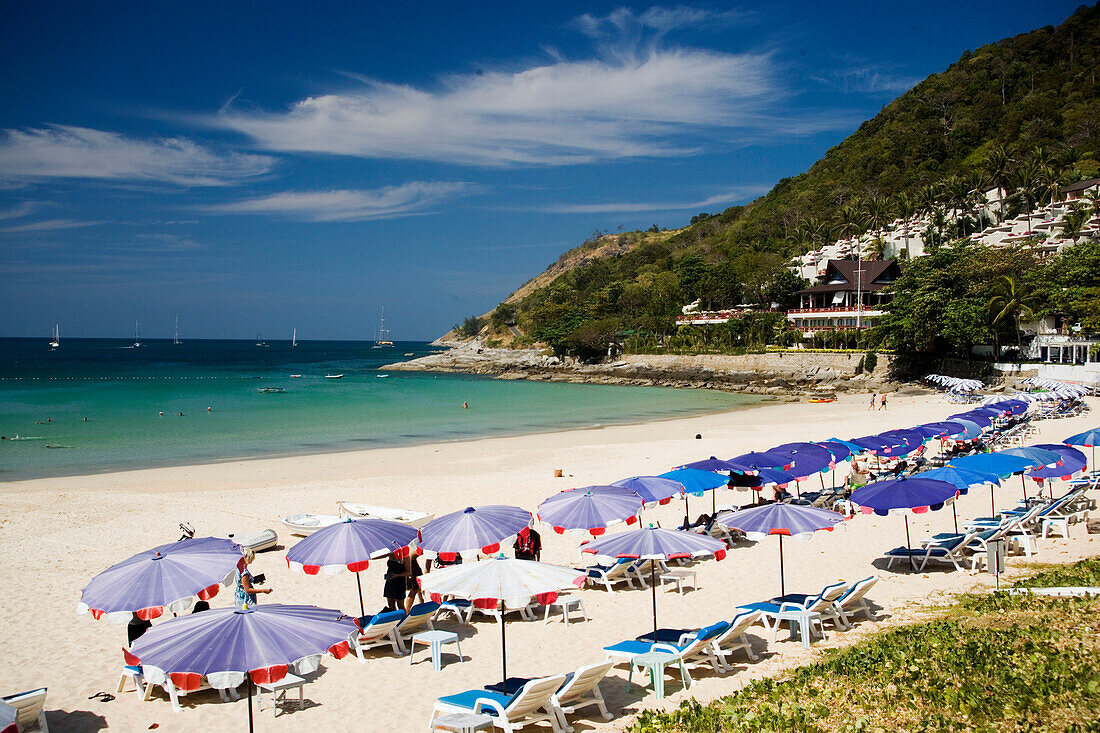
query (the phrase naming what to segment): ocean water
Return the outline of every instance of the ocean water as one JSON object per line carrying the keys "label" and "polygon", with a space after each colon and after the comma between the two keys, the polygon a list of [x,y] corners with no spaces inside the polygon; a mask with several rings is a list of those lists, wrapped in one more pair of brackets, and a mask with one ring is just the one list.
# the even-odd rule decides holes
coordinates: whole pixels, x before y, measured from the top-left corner
{"label": "ocean water", "polygon": [[[65,339],[57,350],[50,350],[45,339],[0,339],[0,454],[0,480],[91,473],[148,466],[177,465],[237,458],[336,451],[585,427],[734,409],[755,405],[760,398],[698,390],[513,381],[463,375],[380,371],[381,365],[436,351],[424,342],[397,342],[393,349],[372,349],[372,342],[304,341],[296,349],[283,340],[263,348],[250,341],[193,340],[174,345],[168,340],[149,340],[136,349],[128,339]],[[325,374],[344,374],[343,379],[326,379]],[[260,392],[262,388],[283,389],[278,393]]]}

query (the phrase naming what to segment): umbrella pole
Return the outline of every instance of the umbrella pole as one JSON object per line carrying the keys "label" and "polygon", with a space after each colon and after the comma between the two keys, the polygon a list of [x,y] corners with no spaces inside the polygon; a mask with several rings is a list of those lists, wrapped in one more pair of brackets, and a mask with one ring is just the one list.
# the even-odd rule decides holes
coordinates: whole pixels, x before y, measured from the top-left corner
{"label": "umbrella pole", "polygon": [[657,641],[657,623],[656,600],[655,567],[656,561],[651,561],[651,584],[653,613],[653,640],[655,644]]}
{"label": "umbrella pole", "polygon": [[365,616],[365,610],[362,591],[360,573],[356,572],[355,574],[357,582],[360,604],[361,612],[361,616]]}
{"label": "umbrella pole", "polygon": [[1023,472],[1020,474],[1021,482],[1022,494],[1023,502],[1026,508],[1027,502],[1026,489],[1026,485]]}
{"label": "umbrella pole", "polygon": [[250,673],[246,673],[248,680],[248,713],[249,733],[253,733],[253,685]]}
{"label": "umbrella pole", "polygon": [[994,485],[990,483],[991,516],[991,519],[995,519],[997,515],[995,507],[994,492]]}
{"label": "umbrella pole", "polygon": [[504,616],[504,606],[502,602],[501,607],[501,613],[500,618],[502,643],[502,671],[503,679],[502,684],[503,694],[508,694],[507,688],[506,633],[506,624]]}
{"label": "umbrella pole", "polygon": [[781,596],[785,596],[785,576],[783,554],[783,535],[779,534],[779,556],[780,564],[781,586]]}
{"label": "umbrella pole", "polygon": [[952,502],[952,506],[954,527],[955,534],[958,534],[957,513],[956,507],[954,502]]}
{"label": "umbrella pole", "polygon": [[904,517],[905,521],[907,554],[909,558],[909,562],[912,572],[916,572],[915,564],[912,555],[910,535],[908,521],[908,513]]}
{"label": "umbrella pole", "polygon": [[716,510],[716,499],[715,495],[717,489],[712,489],[711,496],[712,494],[712,516],[717,513]]}

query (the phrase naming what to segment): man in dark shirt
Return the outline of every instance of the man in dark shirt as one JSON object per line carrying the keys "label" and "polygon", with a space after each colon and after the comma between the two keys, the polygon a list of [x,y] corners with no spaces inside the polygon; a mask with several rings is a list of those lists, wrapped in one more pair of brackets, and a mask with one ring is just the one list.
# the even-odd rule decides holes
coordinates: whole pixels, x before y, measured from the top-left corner
{"label": "man in dark shirt", "polygon": [[539,533],[530,527],[527,527],[520,531],[513,546],[516,559],[525,560],[539,561],[541,556],[541,539]]}

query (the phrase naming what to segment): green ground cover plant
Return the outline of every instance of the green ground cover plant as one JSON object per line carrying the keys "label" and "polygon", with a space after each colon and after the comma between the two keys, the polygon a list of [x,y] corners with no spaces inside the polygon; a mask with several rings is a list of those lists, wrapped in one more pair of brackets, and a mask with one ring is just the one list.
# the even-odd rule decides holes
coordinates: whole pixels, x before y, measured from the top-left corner
{"label": "green ground cover plant", "polygon": [[[956,605],[940,611],[935,619],[887,631],[845,649],[826,651],[820,661],[793,671],[786,678],[756,680],[737,693],[709,703],[688,700],[671,712],[642,711],[631,730],[635,733],[667,732],[686,733],[737,731],[989,731],[1100,731],[1100,599],[998,594],[960,596]],[[1100,572],[1100,559],[1091,559],[1075,565],[1046,571],[1019,584],[1092,585]]]}

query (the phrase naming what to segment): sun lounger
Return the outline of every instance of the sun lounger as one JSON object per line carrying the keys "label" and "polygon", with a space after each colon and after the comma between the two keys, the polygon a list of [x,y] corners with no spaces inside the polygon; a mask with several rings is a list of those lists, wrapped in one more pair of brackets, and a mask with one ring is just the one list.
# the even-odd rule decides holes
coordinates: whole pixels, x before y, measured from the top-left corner
{"label": "sun lounger", "polygon": [[241,698],[236,688],[244,679],[244,673],[228,673],[226,679],[211,680],[197,675],[181,674],[169,674],[159,668],[143,664],[142,671],[146,684],[143,700],[150,700],[155,687],[161,687],[169,697],[174,712],[182,712],[179,699],[187,694],[216,688],[223,702],[228,702]]}
{"label": "sun lounger", "polygon": [[19,731],[25,731],[37,728],[47,733],[49,730],[44,710],[44,706],[48,688],[41,688],[0,698],[1,702],[17,710],[17,725]]}
{"label": "sun lounger", "polygon": [[638,572],[636,566],[636,561],[629,559],[621,559],[611,566],[593,565],[581,571],[587,573],[588,582],[601,583],[610,593],[615,591],[614,586],[624,582],[632,589],[636,588],[644,589],[648,587],[644,579]]}
{"label": "sun lounger", "polygon": [[710,626],[685,634],[675,642],[670,642],[643,640],[643,636],[603,648],[609,658],[619,659],[629,661],[642,654],[654,651],[660,651],[670,653],[685,665],[684,673],[687,677],[686,685],[691,683],[690,673],[686,669],[686,665],[708,662],[717,674],[725,670],[724,664],[711,648],[711,642],[730,626],[727,622],[719,622]]}
{"label": "sun lounger", "polygon": [[[887,570],[899,559],[911,559],[920,563],[915,568],[918,572],[923,570],[929,561],[945,563],[950,563],[961,572],[968,559],[966,554],[968,542],[980,533],[978,529],[971,529],[964,533],[939,540],[931,540],[925,545],[919,548],[897,547],[885,552],[882,556],[888,558]],[[970,560],[972,571],[976,569],[977,557],[971,555]]]}
{"label": "sun lounger", "polygon": [[533,722],[548,721],[554,733],[565,733],[560,725],[558,716],[551,699],[566,680],[563,674],[549,677],[529,680],[513,696],[482,689],[475,689],[439,698],[433,705],[432,722],[438,716],[453,713],[479,713],[492,716],[494,725],[507,733],[513,733]]}
{"label": "sun lounger", "polygon": [[[559,724],[567,733],[571,733],[573,729],[566,720],[566,715],[575,712],[579,709],[596,705],[605,721],[610,721],[612,717],[607,708],[599,686],[600,682],[615,664],[614,660],[606,660],[599,663],[580,667],[574,672],[567,675],[563,684],[550,698],[551,706],[558,716]],[[485,686],[486,690],[497,693],[508,692],[516,692],[526,684],[530,682],[531,678],[510,677],[506,682]]]}
{"label": "sun lounger", "polygon": [[[755,661],[759,658],[753,653],[750,643],[745,634],[746,630],[760,619],[760,610],[747,610],[740,613],[728,623],[726,628],[711,639],[710,652],[718,659],[720,666],[729,671],[733,667],[726,659],[736,651],[744,651],[750,660]],[[675,642],[681,643],[699,630],[688,629],[658,629],[655,640],[653,632],[637,637],[641,641]]]}
{"label": "sun lounger", "polygon": [[773,632],[773,642],[777,639],[780,625],[785,620],[793,625],[792,615],[800,613],[803,617],[797,622],[809,624],[812,635],[815,613],[822,638],[826,638],[820,622],[821,618],[831,618],[835,620],[839,615],[834,608],[835,601],[847,592],[850,587],[848,583],[841,582],[826,586],[816,595],[791,594],[768,601],[742,605],[740,609],[760,612],[759,619],[766,629]]}
{"label": "sun lounger", "polygon": [[873,575],[852,584],[848,591],[833,603],[844,626],[851,628],[851,618],[861,613],[871,620],[876,620],[873,610],[865,598],[868,591],[877,584],[879,579]]}
{"label": "sun lounger", "polygon": [[361,628],[349,635],[349,643],[360,662],[366,662],[364,651],[379,646],[390,645],[396,654],[402,655],[406,653],[403,643],[397,633],[396,628],[404,619],[406,615],[404,611],[391,611],[360,618]]}
{"label": "sun lounger", "polygon": [[403,648],[408,648],[406,643],[417,633],[426,630],[435,630],[432,622],[436,612],[440,609],[440,604],[431,602],[414,605],[407,614],[394,629],[397,636]]}

